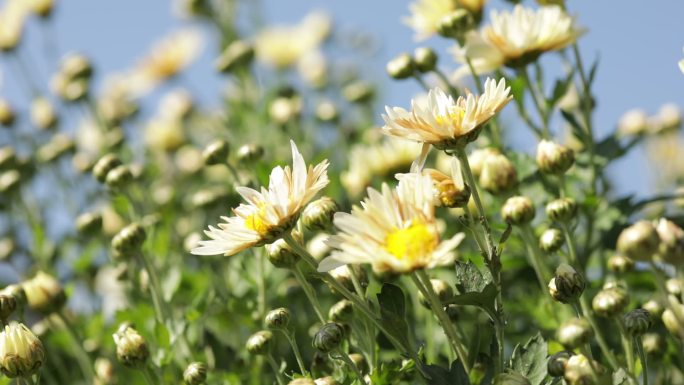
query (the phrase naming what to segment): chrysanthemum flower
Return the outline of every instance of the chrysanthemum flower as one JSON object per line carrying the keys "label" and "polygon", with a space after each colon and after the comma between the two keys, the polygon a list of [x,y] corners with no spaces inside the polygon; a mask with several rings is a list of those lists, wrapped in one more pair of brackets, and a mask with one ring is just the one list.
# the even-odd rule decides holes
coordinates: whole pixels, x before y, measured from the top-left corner
{"label": "chrysanthemum flower", "polygon": [[413,100],[411,112],[399,107],[386,107],[387,115],[383,115],[386,125],[382,128],[385,134],[424,143],[421,159],[425,157],[430,144],[441,150],[463,145],[476,139],[482,127],[513,98],[509,95],[511,87],[506,87],[505,79],[501,79],[498,83],[493,79],[488,78],[485,83],[483,94],[477,96],[469,93],[465,96],[460,96],[456,101],[439,88],[434,88],[429,92],[427,102],[424,106]]}
{"label": "chrysanthemum flower", "polygon": [[325,160],[313,167],[307,168],[303,158],[295,144],[291,141],[293,167],[276,167],[271,171],[268,189],[262,187],[261,192],[247,187],[237,187],[237,192],[249,203],[240,205],[233,210],[235,216],[221,218],[226,222],[218,224],[218,228],[212,226],[204,233],[211,239],[202,241],[191,252],[196,255],[222,255],[229,256],[251,247],[258,246],[273,242],[292,228],[302,210],[329,181],[327,174],[328,161]]}
{"label": "chrysanthemum flower", "polygon": [[45,350],[40,340],[23,324],[11,322],[0,332],[0,371],[8,377],[13,378],[33,375],[41,366],[45,360]]}
{"label": "chrysanthemum flower", "polygon": [[454,248],[464,239],[464,233],[459,233],[445,241],[441,241],[434,212],[436,204],[434,183],[428,175],[412,174],[415,176],[402,178],[396,189],[391,189],[387,184],[383,184],[381,192],[371,188],[368,189],[368,198],[361,203],[361,207],[355,206],[350,213],[337,213],[333,221],[339,232],[329,238],[328,244],[336,250],[319,264],[318,271],[328,271],[345,264],[355,264],[370,263],[376,272],[390,271],[397,273],[406,273],[423,268],[430,268],[451,263],[457,257]]}

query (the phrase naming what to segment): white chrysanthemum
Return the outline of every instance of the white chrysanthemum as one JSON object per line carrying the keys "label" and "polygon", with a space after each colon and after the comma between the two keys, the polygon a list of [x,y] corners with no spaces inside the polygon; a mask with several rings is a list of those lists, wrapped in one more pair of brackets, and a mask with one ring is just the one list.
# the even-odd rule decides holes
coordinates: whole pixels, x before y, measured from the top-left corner
{"label": "white chrysanthemum", "polygon": [[10,378],[29,376],[38,370],[45,360],[45,353],[44,348],[40,340],[23,324],[15,322],[9,322],[0,333],[0,371]]}
{"label": "white chrysanthemum", "polygon": [[446,149],[472,141],[476,139],[483,125],[487,122],[511,100],[510,89],[503,78],[498,83],[493,79],[488,78],[485,82],[483,94],[477,96],[469,93],[465,96],[460,96],[456,101],[439,88],[434,88],[429,92],[427,102],[424,106],[412,99],[412,110],[408,111],[399,107],[386,107],[387,115],[383,115],[386,125],[382,128],[385,134],[424,143],[421,161],[427,154],[427,145],[433,145],[439,149]]}
{"label": "white chrysanthemum", "polygon": [[249,203],[243,204],[232,210],[236,216],[220,218],[226,222],[218,224],[218,228],[212,226],[204,233],[211,239],[199,241],[199,246],[193,249],[192,253],[196,255],[216,255],[221,254],[229,256],[251,247],[273,242],[293,226],[302,210],[329,181],[327,174],[328,163],[326,159],[315,166],[307,168],[303,158],[293,141],[291,141],[293,167],[276,167],[271,171],[268,189],[262,187],[261,192],[247,187],[238,187],[237,192]]}
{"label": "white chrysanthemum", "polygon": [[424,268],[431,268],[452,263],[456,257],[454,249],[464,238],[464,233],[459,233],[447,241],[441,241],[434,212],[436,203],[434,191],[434,183],[429,176],[416,174],[412,177],[402,178],[396,189],[391,189],[387,184],[383,184],[381,192],[368,188],[368,197],[358,206],[353,207],[351,214],[345,213],[336,213],[334,223],[339,233],[330,237],[328,244],[336,250],[328,257],[321,261],[318,271],[328,271],[345,264],[357,264],[370,263],[376,272],[389,271],[399,273],[405,273]]}

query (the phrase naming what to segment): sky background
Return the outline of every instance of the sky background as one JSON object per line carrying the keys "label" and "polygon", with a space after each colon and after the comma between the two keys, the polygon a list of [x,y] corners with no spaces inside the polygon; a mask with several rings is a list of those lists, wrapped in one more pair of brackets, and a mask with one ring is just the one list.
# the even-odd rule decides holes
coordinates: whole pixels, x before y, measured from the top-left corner
{"label": "sky background", "polygon": [[[600,136],[614,129],[616,122],[625,110],[638,107],[655,114],[662,104],[672,102],[684,107],[684,76],[678,71],[677,62],[683,57],[684,33],[681,18],[684,13],[684,0],[601,1],[568,0],[568,9],[589,32],[579,42],[584,58],[587,63],[600,56],[600,65],[594,90],[599,102],[594,121]],[[127,69],[161,36],[189,22],[180,19],[171,11],[170,2],[165,0],[127,0],[105,1],[81,0],[58,0],[54,21],[51,26],[42,26],[33,20],[27,30],[25,55],[45,80],[55,67],[44,64],[52,52],[80,51],[93,58],[99,74]],[[389,80],[384,71],[385,63],[396,54],[425,45],[435,48],[441,57],[440,67],[451,71],[457,67],[446,50],[451,46],[438,36],[422,42],[413,40],[413,31],[400,20],[408,14],[409,0],[259,0],[266,23],[295,23],[311,10],[327,10],[333,17],[338,31],[365,31],[380,44],[376,58],[366,64],[365,69],[381,86],[378,114],[380,122],[381,104],[407,106],[410,99],[421,90],[413,81],[398,82]],[[217,53],[211,34],[207,33],[207,41],[202,55],[184,77],[202,103],[216,103],[224,82],[212,72],[212,63]],[[638,150],[610,170],[619,192],[654,193],[643,150]],[[26,106],[28,96],[20,89],[6,59],[1,58],[2,77],[0,95],[7,98],[15,105]],[[525,150],[532,151],[533,142],[525,140],[527,134],[520,134],[522,128],[511,127],[512,134]],[[493,0],[490,4],[498,8],[509,6]],[[45,47],[51,40],[55,49]],[[672,161],[684,161],[684,155]]]}

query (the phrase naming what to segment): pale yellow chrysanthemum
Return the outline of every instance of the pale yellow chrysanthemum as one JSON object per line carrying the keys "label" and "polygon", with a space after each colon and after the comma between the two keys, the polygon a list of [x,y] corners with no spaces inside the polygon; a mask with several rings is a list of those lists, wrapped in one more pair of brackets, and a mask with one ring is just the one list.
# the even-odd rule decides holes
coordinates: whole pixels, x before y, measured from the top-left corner
{"label": "pale yellow chrysanthemum", "polygon": [[268,189],[262,187],[261,192],[247,187],[237,187],[237,192],[248,202],[233,209],[235,216],[221,218],[225,223],[218,224],[218,228],[212,226],[204,233],[211,239],[199,241],[199,246],[191,250],[194,255],[219,255],[230,256],[248,248],[273,242],[292,228],[302,210],[329,181],[327,174],[328,163],[326,159],[315,166],[307,168],[303,158],[293,141],[291,141],[293,167],[276,167],[271,171]]}
{"label": "pale yellow chrysanthemum", "polygon": [[316,50],[321,43],[329,36],[331,28],[331,23],[330,19],[325,13],[315,12],[306,16],[299,24],[291,26],[273,26],[263,30],[257,34],[254,42],[256,58],[261,61],[280,69],[286,68],[293,65],[307,54]]}
{"label": "pale yellow chrysanthemum", "polygon": [[36,372],[42,365],[45,361],[45,351],[43,345],[39,339],[23,324],[12,321],[4,327],[0,334],[0,371],[10,378],[30,376]]}
{"label": "pale yellow chrysanthemum", "polygon": [[486,123],[512,99],[510,95],[510,89],[503,78],[498,83],[493,79],[488,78],[485,82],[483,94],[477,96],[470,93],[455,100],[439,88],[434,88],[429,92],[427,102],[423,105],[412,99],[412,110],[408,111],[399,107],[386,107],[387,114],[382,116],[386,123],[382,131],[388,135],[424,143],[421,159],[417,163],[421,164],[427,154],[430,144],[439,149],[446,149],[465,144],[476,139],[482,127]]}
{"label": "pale yellow chrysanthemum", "polygon": [[17,46],[21,38],[24,24],[29,11],[26,5],[28,5],[22,0],[8,0],[0,11],[0,50],[7,51],[11,50]]}
{"label": "pale yellow chrysanthemum", "polygon": [[354,206],[351,213],[335,213],[334,223],[338,233],[329,238],[328,243],[334,250],[331,255],[320,262],[318,271],[329,271],[344,264],[359,264],[370,263],[375,272],[384,272],[407,273],[418,269],[435,267],[452,263],[456,257],[454,249],[464,239],[464,233],[459,233],[446,241],[441,241],[435,214],[436,201],[434,191],[434,183],[428,175],[415,174],[411,177],[405,175],[394,190],[384,183],[381,192],[371,188],[368,189],[368,198],[361,203],[361,207]]}

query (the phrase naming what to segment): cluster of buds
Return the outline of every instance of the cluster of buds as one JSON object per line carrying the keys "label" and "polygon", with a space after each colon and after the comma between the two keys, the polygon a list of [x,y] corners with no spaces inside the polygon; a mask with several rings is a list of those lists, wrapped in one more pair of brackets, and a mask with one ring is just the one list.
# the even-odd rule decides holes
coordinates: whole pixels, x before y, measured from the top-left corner
{"label": "cluster of buds", "polygon": [[124,365],[130,367],[139,368],[144,366],[149,356],[149,349],[145,338],[129,323],[124,323],[119,326],[117,331],[113,336],[116,347],[116,351],[117,359]]}
{"label": "cluster of buds", "polygon": [[65,100],[71,102],[81,100],[87,96],[93,71],[92,64],[88,58],[81,54],[74,54],[72,53],[63,58],[58,71],[52,79],[52,88],[55,93]]}
{"label": "cluster of buds", "polygon": [[563,263],[556,269],[555,275],[549,282],[548,287],[550,295],[556,300],[563,303],[572,303],[576,302],[583,292],[586,285],[586,281],[574,268],[567,264]]}

